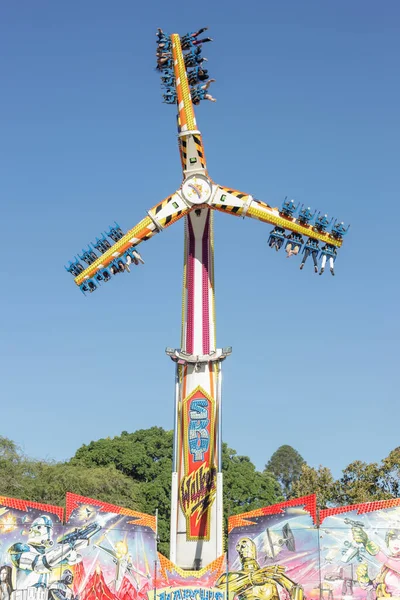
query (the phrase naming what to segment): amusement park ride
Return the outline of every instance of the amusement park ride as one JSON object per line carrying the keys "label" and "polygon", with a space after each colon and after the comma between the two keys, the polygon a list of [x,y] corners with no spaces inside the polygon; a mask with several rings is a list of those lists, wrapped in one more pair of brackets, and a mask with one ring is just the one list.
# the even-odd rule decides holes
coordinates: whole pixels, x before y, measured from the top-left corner
{"label": "amusement park ride", "polygon": [[268,243],[278,251],[286,240],[286,252],[296,255],[303,246],[303,262],[311,254],[317,272],[317,254],[322,253],[322,268],[328,258],[332,273],[337,251],[347,230],[341,222],[330,222],[327,217],[285,200],[281,208],[274,208],[244,192],[215,183],[208,174],[202,138],[196,122],[193,105],[203,99],[214,100],[208,94],[207,72],[202,66],[201,43],[209,40],[198,40],[196,36],[204,30],[180,37],[177,33],[168,36],[158,29],[158,66],[165,89],[164,102],[177,105],[179,147],[184,180],[179,188],[149,210],[146,217],[125,234],[117,224],[106,233],[112,244],[104,234],[65,269],[75,277],[75,282],[84,293],[96,290],[99,284],[111,280],[112,276],[129,270],[132,265],[143,261],[137,250],[138,245],[181,219],[185,218],[181,349],[167,348],[166,352],[176,364],[174,434],[170,542],[170,560],[183,569],[199,570],[224,553],[223,535],[221,405],[222,362],[231,352],[231,348],[217,349],[214,284],[214,248],[213,215],[215,210],[239,217],[249,217],[274,225]]}

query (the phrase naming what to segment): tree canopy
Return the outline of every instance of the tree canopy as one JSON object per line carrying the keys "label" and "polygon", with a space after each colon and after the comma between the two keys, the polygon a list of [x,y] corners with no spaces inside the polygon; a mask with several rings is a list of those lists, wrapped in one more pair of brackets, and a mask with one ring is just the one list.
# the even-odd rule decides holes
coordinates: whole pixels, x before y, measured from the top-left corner
{"label": "tree canopy", "polygon": [[0,437],[0,491],[1,495],[21,498],[34,501],[62,506],[65,504],[65,495],[67,491],[94,498],[137,510],[139,503],[139,488],[137,483],[117,470],[113,465],[90,467],[82,464],[78,465],[33,460],[25,457],[15,443],[5,437]]}
{"label": "tree canopy", "polygon": [[327,467],[321,466],[317,469],[303,464],[300,476],[293,486],[292,491],[292,497],[316,493],[319,508],[325,508],[329,505],[348,505],[387,499],[396,498],[400,496],[400,447],[397,447],[379,463],[367,463],[357,460],[351,463],[344,469],[340,478],[336,481]]}
{"label": "tree canopy", "polygon": [[[97,466],[105,466],[112,465],[126,475],[133,478],[139,485],[140,510],[153,514],[157,508],[159,515],[158,521],[161,553],[168,554],[169,535],[171,479],[173,442],[173,433],[157,426],[152,428],[131,433],[124,432],[119,436],[94,441],[79,448],[70,463],[74,465]],[[235,514],[275,503],[282,499],[279,486],[271,473],[259,473],[248,457],[239,455],[224,442],[222,454],[222,462],[224,477],[224,512],[226,521],[228,514]]]}
{"label": "tree canopy", "polygon": [[[0,494],[49,504],[64,505],[66,492],[71,491],[75,493],[152,514],[158,509],[159,519],[160,551],[168,556],[173,433],[160,427],[153,427],[131,433],[124,431],[118,436],[93,441],[80,447],[69,462],[36,461],[25,456],[13,441],[0,436]],[[224,478],[224,509],[225,523],[228,516],[249,511],[281,501],[285,498],[301,496],[316,493],[319,508],[335,505],[351,504],[400,497],[400,447],[396,448],[379,463],[367,463],[357,460],[347,466],[339,479],[335,480],[330,470],[322,465],[316,468],[307,465],[299,453],[290,446],[282,446],[272,455],[263,473],[257,471],[249,457],[239,455],[224,442],[222,450],[222,463]]]}
{"label": "tree canopy", "polygon": [[318,508],[326,508],[329,503],[335,503],[338,496],[338,483],[335,481],[330,469],[321,465],[316,469],[304,463],[301,468],[301,472],[299,477],[294,483],[292,487],[291,493],[294,498],[316,493],[317,499],[317,504]]}
{"label": "tree canopy", "polygon": [[273,474],[281,485],[283,495],[288,499],[291,495],[293,484],[300,478],[302,466],[305,462],[301,455],[292,447],[288,445],[281,445],[274,453],[271,457],[265,468],[265,471]]}

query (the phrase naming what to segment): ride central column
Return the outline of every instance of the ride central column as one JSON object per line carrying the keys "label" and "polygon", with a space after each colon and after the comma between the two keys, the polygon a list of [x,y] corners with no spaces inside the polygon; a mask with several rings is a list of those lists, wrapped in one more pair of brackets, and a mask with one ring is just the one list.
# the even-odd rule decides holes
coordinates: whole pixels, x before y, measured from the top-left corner
{"label": "ride central column", "polygon": [[197,570],[207,565],[223,554],[222,460],[221,446],[221,363],[231,349],[216,349],[215,318],[213,212],[209,207],[214,191],[213,183],[208,176],[201,134],[198,129],[192,103],[185,62],[179,36],[172,33],[171,43],[178,112],[177,116],[179,143],[184,180],[178,193],[191,212],[185,217],[184,269],[183,282],[181,350],[166,349],[176,364],[174,443],[171,504],[170,559],[179,567],[190,570]]}
{"label": "ride central column", "polygon": [[183,568],[197,570],[207,565],[223,553],[223,521],[221,455],[221,362],[231,350],[216,350],[214,282],[213,231],[213,212],[207,208],[198,208],[186,217],[185,230],[184,270],[181,351],[166,351],[177,362],[176,381],[174,439],[174,462],[172,479],[171,526],[171,561]]}

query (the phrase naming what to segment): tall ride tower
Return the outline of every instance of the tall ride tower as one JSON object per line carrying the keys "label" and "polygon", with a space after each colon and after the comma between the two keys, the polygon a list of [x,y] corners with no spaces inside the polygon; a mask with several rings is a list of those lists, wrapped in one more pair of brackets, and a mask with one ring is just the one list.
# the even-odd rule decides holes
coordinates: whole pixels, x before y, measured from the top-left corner
{"label": "tall ride tower", "polygon": [[[142,262],[137,245],[185,217],[181,349],[167,348],[167,353],[176,364],[174,420],[174,444],[171,505],[171,560],[182,569],[199,570],[223,554],[223,520],[221,452],[221,363],[231,352],[231,348],[217,349],[216,344],[213,215],[214,210],[240,217],[251,217],[275,226],[269,237],[269,245],[279,250],[283,244],[290,244],[292,254],[297,255],[302,248],[304,252],[303,264],[308,255],[312,256],[316,270],[318,253],[322,256],[322,271],[328,259],[333,274],[333,262],[346,230],[343,223],[329,221],[326,215],[317,215],[308,208],[299,207],[292,201],[285,201],[279,210],[245,193],[217,184],[209,177],[201,134],[197,127],[192,100],[199,101],[204,95],[197,65],[203,60],[194,34],[164,36],[161,31],[158,38],[162,47],[162,78],[167,89],[165,99],[177,106],[179,147],[184,180],[179,189],[154,206],[136,226],[124,234],[117,224],[66,267],[84,293],[96,290],[98,285]],[[182,39],[189,53],[182,51]],[[86,262],[85,268],[79,260]],[[109,243],[107,236],[115,243]]]}

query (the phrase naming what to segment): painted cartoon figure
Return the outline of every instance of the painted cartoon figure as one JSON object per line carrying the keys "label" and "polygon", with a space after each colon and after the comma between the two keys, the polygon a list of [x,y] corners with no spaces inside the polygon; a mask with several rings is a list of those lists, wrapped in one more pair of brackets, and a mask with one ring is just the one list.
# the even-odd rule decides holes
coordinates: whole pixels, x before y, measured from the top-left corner
{"label": "painted cartoon figure", "polygon": [[249,538],[245,537],[238,540],[236,547],[242,566],[242,570],[221,575],[216,584],[217,587],[225,590],[228,584],[229,592],[229,600],[233,600],[234,596],[241,600],[279,600],[279,596],[278,585],[288,593],[291,600],[303,600],[304,596],[303,590],[301,586],[296,584],[289,578],[285,574],[285,567],[277,565],[261,567],[257,561],[257,552],[255,543]]}
{"label": "painted cartoon figure", "polygon": [[12,567],[7,565],[0,566],[0,600],[10,600],[13,589],[12,582]]}
{"label": "painted cartoon figure", "polygon": [[60,580],[52,582],[49,587],[49,600],[79,600],[79,596],[74,594],[70,587],[72,585],[74,578],[72,571],[68,569],[65,569],[62,574]]}
{"label": "painted cartoon figure", "polygon": [[77,551],[82,548],[88,546],[90,538],[102,528],[94,523],[67,534],[60,538],[57,543],[53,543],[53,523],[50,517],[43,515],[33,521],[29,530],[27,542],[14,543],[8,550],[12,562],[17,569],[16,576],[16,589],[23,589],[30,587],[47,587],[49,575],[55,567],[65,564],[74,565],[82,561],[82,557]]}
{"label": "painted cartoon figure", "polygon": [[369,539],[367,534],[362,527],[353,527],[352,532],[353,538],[356,543],[363,545],[367,553],[383,565],[380,571],[373,581],[371,580],[368,573],[368,565],[365,563],[360,564],[356,571],[358,583],[365,589],[375,589],[377,597],[400,597],[400,529],[392,529],[387,531],[385,539],[389,554],[384,553],[376,543]]}

